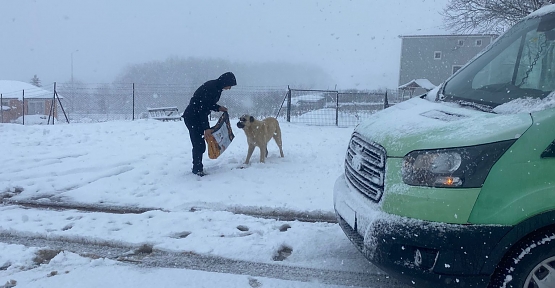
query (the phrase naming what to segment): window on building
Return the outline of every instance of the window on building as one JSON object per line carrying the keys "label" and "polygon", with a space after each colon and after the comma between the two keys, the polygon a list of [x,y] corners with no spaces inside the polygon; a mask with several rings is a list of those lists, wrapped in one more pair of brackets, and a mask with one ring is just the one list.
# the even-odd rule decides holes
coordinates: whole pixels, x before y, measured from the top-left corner
{"label": "window on building", "polygon": [[462,69],[462,65],[453,65],[452,68],[452,74],[456,73],[461,67]]}
{"label": "window on building", "polygon": [[482,46],[482,41],[483,40],[480,39],[476,40],[475,44],[477,45],[475,46]]}
{"label": "window on building", "polygon": [[441,59],[442,55],[442,52],[440,51],[435,51],[434,54],[434,59],[438,60]]}
{"label": "window on building", "polygon": [[458,40],[458,46],[463,46],[464,44],[464,40]]}
{"label": "window on building", "polygon": [[28,100],[28,110],[26,114],[29,115],[34,115],[38,114],[42,115],[45,114],[45,104],[43,100]]}

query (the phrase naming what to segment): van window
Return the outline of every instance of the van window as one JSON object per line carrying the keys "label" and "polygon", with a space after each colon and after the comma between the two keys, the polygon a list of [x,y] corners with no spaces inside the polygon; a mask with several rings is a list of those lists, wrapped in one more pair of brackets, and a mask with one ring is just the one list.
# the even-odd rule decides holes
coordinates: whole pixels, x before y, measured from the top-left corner
{"label": "van window", "polygon": [[478,103],[492,108],[517,98],[529,97],[536,98],[544,98],[555,89],[555,13],[545,15],[540,18],[529,18],[511,28],[502,36],[486,51],[446,82],[443,93],[446,101],[461,101]]}
{"label": "van window", "polygon": [[493,59],[472,78],[472,89],[479,89],[497,84],[510,83],[513,77],[515,63],[518,55],[519,41],[515,41]]}

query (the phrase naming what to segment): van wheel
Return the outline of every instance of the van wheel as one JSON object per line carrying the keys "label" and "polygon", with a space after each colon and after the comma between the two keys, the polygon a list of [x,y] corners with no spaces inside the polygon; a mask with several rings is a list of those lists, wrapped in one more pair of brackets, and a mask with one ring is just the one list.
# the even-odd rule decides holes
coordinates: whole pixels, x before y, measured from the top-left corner
{"label": "van wheel", "polygon": [[551,230],[532,235],[519,243],[508,253],[498,266],[488,287],[491,288],[508,287],[517,288],[540,288],[555,287],[555,233]]}

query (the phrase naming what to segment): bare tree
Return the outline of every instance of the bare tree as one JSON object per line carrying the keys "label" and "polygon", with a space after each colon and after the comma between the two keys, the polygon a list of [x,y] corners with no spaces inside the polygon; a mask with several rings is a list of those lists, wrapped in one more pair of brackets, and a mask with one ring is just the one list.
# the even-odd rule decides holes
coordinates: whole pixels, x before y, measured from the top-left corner
{"label": "bare tree", "polygon": [[547,4],[554,4],[555,0],[451,0],[443,10],[441,14],[444,18],[446,28],[456,33],[497,33],[499,34],[525,16]]}

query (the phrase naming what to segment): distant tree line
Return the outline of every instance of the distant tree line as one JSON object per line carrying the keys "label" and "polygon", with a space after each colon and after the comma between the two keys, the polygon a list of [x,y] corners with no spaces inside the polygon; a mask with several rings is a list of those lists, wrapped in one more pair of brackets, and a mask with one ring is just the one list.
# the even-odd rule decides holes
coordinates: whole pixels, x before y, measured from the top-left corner
{"label": "distant tree line", "polygon": [[285,86],[290,85],[303,88],[324,88],[334,85],[332,78],[320,67],[310,64],[295,64],[280,62],[248,63],[232,62],[221,59],[196,58],[192,57],[187,58],[171,57],[163,61],[155,61],[127,66],[114,82],[119,83],[177,84],[198,86],[208,80],[215,79],[224,72],[231,71],[236,75],[238,85],[245,86]]}
{"label": "distant tree line", "polygon": [[[335,86],[331,77],[318,66],[307,64],[296,64],[276,62],[258,63],[237,63],[219,59],[188,58],[170,57],[163,61],[152,61],[144,63],[132,64],[125,67],[112,83],[96,84],[88,84],[77,80],[69,83],[58,83],[57,90],[62,97],[67,110],[71,113],[85,114],[106,113],[118,113],[124,111],[131,111],[133,106],[140,112],[145,111],[149,107],[177,106],[181,111],[185,107],[196,88],[206,81],[217,78],[224,72],[231,71],[236,75],[238,86],[226,93],[222,103],[229,108],[233,108],[237,111],[245,112],[250,109],[244,105],[251,105],[261,112],[270,115],[277,109],[283,100],[287,86],[305,89],[323,89]],[[36,83],[39,77],[31,82]]]}

